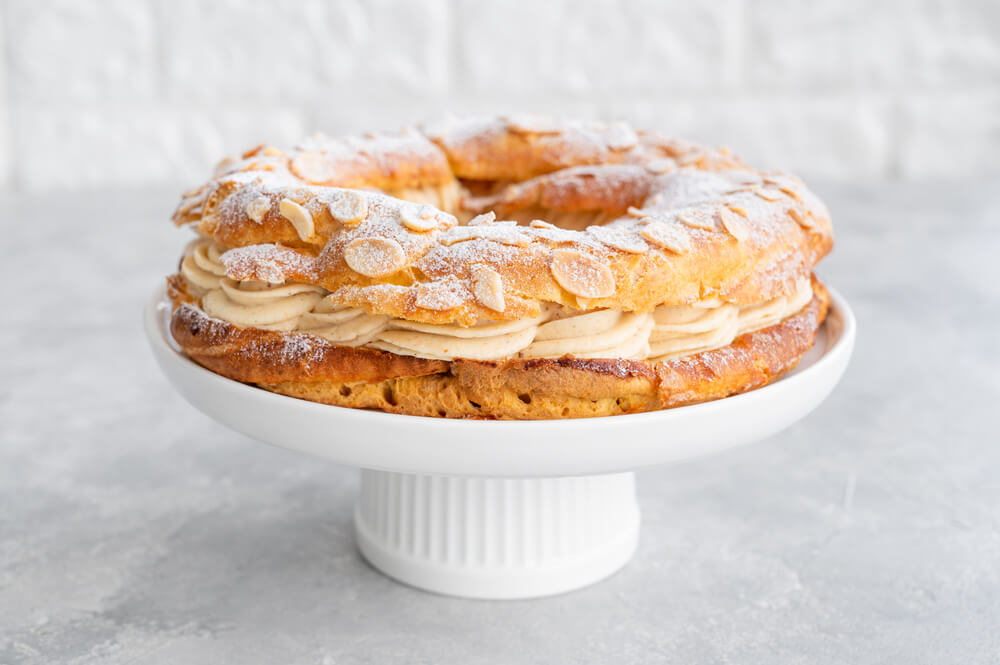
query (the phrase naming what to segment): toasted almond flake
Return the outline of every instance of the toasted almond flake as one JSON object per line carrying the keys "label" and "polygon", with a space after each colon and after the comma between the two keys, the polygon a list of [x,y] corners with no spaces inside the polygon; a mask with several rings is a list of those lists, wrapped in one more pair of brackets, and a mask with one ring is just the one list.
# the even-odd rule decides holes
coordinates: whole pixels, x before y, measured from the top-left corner
{"label": "toasted almond flake", "polygon": [[728,209],[746,219],[749,217],[748,213],[745,208],[732,204],[728,204]]}
{"label": "toasted almond flake", "polygon": [[512,222],[510,226],[503,224],[483,224],[476,226],[461,226],[453,227],[439,237],[440,242],[446,246],[450,246],[456,243],[476,239],[488,240],[511,246],[527,247],[532,237],[520,230]]}
{"label": "toasted almond flake", "polygon": [[646,253],[649,249],[647,245],[637,233],[631,230],[627,230],[600,226],[589,226],[586,231],[606,245],[624,252],[638,254]]}
{"label": "toasted almond flake", "polygon": [[177,209],[176,214],[181,215],[188,213],[201,206],[204,201],[199,198],[190,198],[181,202],[181,204]]}
{"label": "toasted almond flake", "polygon": [[502,279],[499,273],[487,266],[475,266],[471,271],[472,291],[477,301],[485,307],[500,312],[505,311],[505,302]]}
{"label": "toasted almond flake", "polygon": [[227,172],[234,165],[240,160],[233,156],[227,156],[220,161],[216,166],[214,172],[215,175],[220,175]]}
{"label": "toasted almond flake", "polygon": [[283,155],[282,151],[274,146],[267,146],[260,152],[261,156],[270,157],[279,156]]}
{"label": "toasted almond flake", "polygon": [[406,255],[401,245],[393,239],[378,237],[366,237],[355,239],[347,245],[344,251],[344,258],[349,267],[357,273],[374,278],[384,277],[397,271],[405,265]]}
{"label": "toasted almond flake", "polygon": [[755,189],[756,185],[743,185],[741,186],[727,191],[723,193],[728,195],[752,191]]}
{"label": "toasted almond flake", "polygon": [[490,210],[489,212],[475,216],[468,222],[467,226],[475,226],[492,223],[496,220],[496,213]]}
{"label": "toasted almond flake", "polygon": [[648,216],[646,212],[639,208],[630,205],[627,209],[627,214],[630,216],[640,218]]}
{"label": "toasted almond flake", "polygon": [[535,219],[530,222],[529,225],[532,228],[547,229],[551,230],[558,229],[556,226],[543,220]]}
{"label": "toasted almond flake", "polygon": [[811,228],[815,227],[815,221],[809,213],[805,213],[797,208],[790,208],[788,212],[789,216],[801,226],[804,228]]}
{"label": "toasted almond flake", "polygon": [[680,155],[676,160],[679,165],[684,166],[689,166],[700,162],[705,156],[703,152],[699,150],[692,150]]}
{"label": "toasted almond flake", "polygon": [[303,207],[290,199],[281,199],[279,206],[279,210],[280,214],[290,221],[299,236],[302,240],[307,241],[314,237],[315,231],[313,219],[309,212]]}
{"label": "toasted almond flake", "polygon": [[763,199],[772,202],[782,198],[781,194],[770,189],[755,189],[754,194]]}
{"label": "toasted almond flake", "polygon": [[711,231],[715,231],[715,221],[712,215],[702,211],[687,211],[678,214],[676,219],[683,224],[695,228]]}
{"label": "toasted almond flake", "polygon": [[791,187],[785,186],[779,187],[780,191],[784,193],[797,201],[801,201],[801,196],[799,192],[795,189]]}
{"label": "toasted almond flake", "polygon": [[551,271],[557,283],[563,288],[574,295],[593,299],[613,296],[615,292],[615,280],[609,266],[594,258],[575,250],[567,249],[560,249],[552,253]]}
{"label": "toasted almond flake", "polygon": [[510,130],[522,133],[545,134],[552,134],[561,132],[565,125],[564,121],[549,115],[522,113],[503,116],[501,118]]}
{"label": "toasted almond flake", "polygon": [[347,189],[336,194],[329,204],[329,211],[334,219],[346,225],[355,225],[367,217],[369,207],[367,197],[358,192]]}
{"label": "toasted almond flake", "polygon": [[448,115],[439,121],[431,123],[422,127],[423,134],[429,139],[433,141],[441,141],[452,131],[457,123],[457,119],[452,115]]}
{"label": "toasted almond flake", "polygon": [[743,242],[747,240],[751,234],[748,226],[744,219],[728,208],[720,208],[718,212],[721,222],[726,231],[731,235],[739,242]]}
{"label": "toasted almond flake", "polygon": [[616,151],[627,150],[638,144],[638,136],[635,130],[630,126],[623,122],[616,122],[611,124],[608,132],[607,143],[609,148]]}
{"label": "toasted almond flake", "polygon": [[296,154],[291,163],[291,169],[297,176],[310,183],[324,183],[330,181],[335,175],[333,165],[324,153],[315,151],[306,151]]}
{"label": "toasted almond flake", "polygon": [[655,159],[645,165],[646,170],[654,174],[661,174],[666,173],[675,169],[676,163],[673,159],[667,158],[661,158],[659,159]]}
{"label": "toasted almond flake", "polygon": [[437,228],[438,224],[438,220],[435,215],[435,210],[432,206],[426,205],[421,206],[405,206],[401,208],[399,212],[401,221],[404,226],[412,231],[421,232],[425,232]]}
{"label": "toasted almond flake", "polygon": [[676,253],[684,253],[691,250],[692,246],[690,237],[687,233],[683,231],[684,226],[676,225],[671,225],[663,223],[652,223],[643,228],[641,232],[642,237],[654,244]]}
{"label": "toasted almond flake", "polygon": [[271,203],[269,197],[261,196],[251,201],[246,205],[245,212],[250,219],[257,223],[261,223],[264,216],[270,209]]}

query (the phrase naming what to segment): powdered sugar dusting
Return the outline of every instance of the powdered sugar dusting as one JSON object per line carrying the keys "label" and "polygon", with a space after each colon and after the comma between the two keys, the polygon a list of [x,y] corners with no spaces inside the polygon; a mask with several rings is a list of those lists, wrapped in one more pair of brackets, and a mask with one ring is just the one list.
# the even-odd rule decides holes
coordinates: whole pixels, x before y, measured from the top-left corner
{"label": "powdered sugar dusting", "polygon": [[443,280],[419,284],[415,290],[415,303],[418,307],[438,311],[445,311],[458,307],[473,297],[471,291],[466,282],[450,275]]}
{"label": "powdered sugar dusting", "polygon": [[[609,296],[616,296],[614,278],[623,267],[677,262],[676,253],[719,252],[720,261],[743,261],[752,280],[786,279],[781,270],[766,277],[758,264],[769,260],[759,250],[774,241],[828,233],[829,223],[823,208],[796,178],[779,173],[756,174],[724,151],[714,151],[622,125],[559,120],[539,122],[485,118],[454,122],[432,133],[440,146],[415,130],[332,139],[318,135],[288,154],[264,145],[224,163],[210,183],[187,192],[175,217],[179,223],[200,221],[200,231],[230,245],[274,239],[275,228],[288,237],[278,203],[287,198],[306,211],[316,227],[300,238],[306,252],[266,243],[237,248],[223,255],[228,277],[278,283],[292,279],[320,285],[334,291],[343,285],[346,264],[371,279],[393,278],[406,293],[406,306],[445,311],[476,302],[466,282],[475,266],[487,265],[501,277],[513,302],[567,301],[556,285],[578,296],[577,305],[584,306],[611,283]],[[517,184],[518,176],[496,176],[500,182],[513,182],[496,201],[497,211],[509,221],[497,221],[492,215],[478,216],[474,224],[462,226],[448,212],[428,210],[374,191],[375,187],[406,193],[410,177],[424,183],[452,177],[445,152],[503,170],[505,162],[495,153],[511,143],[539,160],[542,175]],[[652,298],[687,299],[691,285],[668,284]],[[679,165],[664,173],[646,167],[667,157]],[[517,225],[547,214],[564,229],[549,224]],[[818,250],[800,243],[791,250],[800,257],[810,257]],[[335,204],[347,196],[365,205],[343,210]],[[701,287],[721,292],[738,288],[729,282]],[[637,307],[645,294],[621,293]],[[562,251],[573,252],[574,260],[553,260]],[[623,254],[654,254],[651,259],[623,258]],[[720,209],[739,215],[722,223]],[[628,204],[636,207],[633,215],[618,217]],[[497,183],[478,191],[497,192]],[[468,157],[481,148],[485,157]]]}
{"label": "powdered sugar dusting", "polygon": [[602,226],[592,226],[587,228],[587,232],[595,237],[602,242],[616,249],[631,253],[643,253],[648,251],[649,247],[637,233],[631,228],[617,228]]}
{"label": "powdered sugar dusting", "polygon": [[314,281],[316,274],[314,258],[275,244],[261,244],[232,249],[227,251],[219,257],[226,269],[226,276],[236,280],[257,280],[275,284],[294,278],[298,281],[309,281],[310,276]]}

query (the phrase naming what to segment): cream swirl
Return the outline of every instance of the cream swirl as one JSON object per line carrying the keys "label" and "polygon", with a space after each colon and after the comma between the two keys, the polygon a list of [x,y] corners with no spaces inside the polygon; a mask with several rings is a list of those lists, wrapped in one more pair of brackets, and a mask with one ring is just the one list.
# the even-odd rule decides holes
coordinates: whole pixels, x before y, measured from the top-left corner
{"label": "cream swirl", "polygon": [[522,357],[559,357],[568,353],[580,358],[610,358],[641,359],[647,357],[649,350],[649,335],[653,325],[652,317],[648,314],[631,313],[613,309],[578,313],[566,309],[555,314],[554,319],[540,326],[533,342],[522,353]]}
{"label": "cream swirl", "polygon": [[239,326],[282,331],[300,331],[313,334],[340,345],[363,346],[403,355],[434,359],[498,360],[508,358],[554,358],[569,354],[578,358],[647,359],[657,361],[680,357],[726,346],[742,334],[770,326],[801,310],[813,298],[809,278],[799,280],[793,293],[743,308],[713,299],[683,306],[660,306],[650,313],[636,313],[613,309],[582,312],[554,305],[545,305],[539,317],[501,322],[488,321],[468,328],[452,324],[428,324],[369,313],[360,308],[336,304],[322,287],[298,283],[271,284],[258,281],[235,281],[227,277],[220,257],[224,249],[209,239],[201,238],[187,245],[180,272],[200,296],[204,312]]}
{"label": "cream swirl", "polygon": [[812,288],[809,279],[803,279],[797,282],[795,291],[791,294],[779,297],[763,303],[742,308],[738,317],[741,334],[761,329],[772,325],[803,308],[812,298]]}
{"label": "cream swirl", "polygon": [[494,322],[468,327],[449,325],[426,324],[398,319],[392,320],[388,325],[389,329],[379,333],[369,346],[399,354],[427,358],[451,360],[455,358],[463,358],[475,360],[492,360],[513,356],[530,345],[538,332],[538,325],[548,318],[547,312],[543,312],[539,317],[505,322]]}
{"label": "cream swirl", "polygon": [[257,281],[238,282],[224,277],[220,283],[221,288],[207,292],[202,299],[202,307],[209,315],[226,320],[241,327],[253,327],[271,330],[289,331],[298,329],[300,317],[308,312],[323,298],[323,288],[297,283],[275,285]]}
{"label": "cream swirl", "polygon": [[339,305],[332,302],[325,296],[308,312],[302,315],[299,320],[298,329],[314,334],[335,343],[350,346],[359,346],[367,343],[383,330],[389,320],[389,316],[368,314],[361,308]]}
{"label": "cream swirl", "polygon": [[726,346],[739,335],[772,325],[802,309],[812,299],[812,288],[809,279],[805,278],[796,282],[796,289],[791,295],[778,297],[765,302],[740,308],[731,304],[704,303],[710,306],[660,306],[653,311],[655,325],[650,336],[650,360],[664,360],[689,355]]}
{"label": "cream swirl", "polygon": [[187,281],[202,290],[210,290],[219,288],[220,282],[225,273],[225,268],[220,259],[223,249],[220,245],[204,238],[197,238],[187,245],[181,264],[180,271]]}

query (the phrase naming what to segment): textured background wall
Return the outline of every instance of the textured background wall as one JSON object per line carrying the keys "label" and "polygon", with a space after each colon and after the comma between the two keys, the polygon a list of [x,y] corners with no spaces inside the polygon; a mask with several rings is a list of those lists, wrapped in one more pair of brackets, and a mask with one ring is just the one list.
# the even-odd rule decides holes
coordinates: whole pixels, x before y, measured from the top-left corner
{"label": "textured background wall", "polygon": [[396,126],[449,111],[538,110],[619,119],[730,147],[758,166],[781,166],[815,178],[954,178],[1000,172],[1000,11],[998,0],[783,1],[779,0],[645,1],[601,0],[416,0],[412,2],[278,2],[169,0],[0,0],[0,188],[31,190],[190,183],[199,180],[219,157],[263,141],[285,146],[315,129],[335,133]]}

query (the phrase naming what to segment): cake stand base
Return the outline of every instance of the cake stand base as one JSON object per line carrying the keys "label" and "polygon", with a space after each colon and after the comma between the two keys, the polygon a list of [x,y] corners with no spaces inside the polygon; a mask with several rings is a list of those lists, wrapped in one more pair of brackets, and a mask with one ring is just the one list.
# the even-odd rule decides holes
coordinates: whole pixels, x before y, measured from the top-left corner
{"label": "cake stand base", "polygon": [[376,569],[411,586],[443,594],[474,598],[511,599],[551,595],[584,587],[605,578],[625,565],[636,549],[640,524],[633,473],[557,478],[491,478],[444,476],[362,470],[361,490],[355,513],[356,540],[363,555]]}

